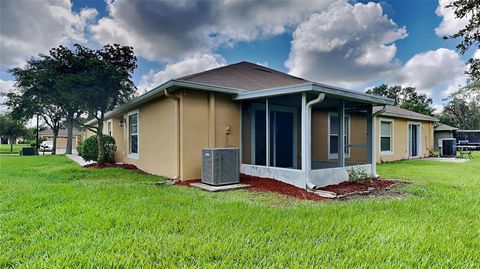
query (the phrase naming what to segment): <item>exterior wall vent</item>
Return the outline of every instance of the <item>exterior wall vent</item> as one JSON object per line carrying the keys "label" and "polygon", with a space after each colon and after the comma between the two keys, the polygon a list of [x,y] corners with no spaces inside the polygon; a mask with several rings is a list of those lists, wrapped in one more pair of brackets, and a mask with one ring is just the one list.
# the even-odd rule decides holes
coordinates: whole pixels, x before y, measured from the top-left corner
{"label": "exterior wall vent", "polygon": [[234,184],[239,183],[239,168],[240,164],[239,157],[239,148],[209,148],[207,149],[202,149],[202,183],[217,186],[223,185]]}

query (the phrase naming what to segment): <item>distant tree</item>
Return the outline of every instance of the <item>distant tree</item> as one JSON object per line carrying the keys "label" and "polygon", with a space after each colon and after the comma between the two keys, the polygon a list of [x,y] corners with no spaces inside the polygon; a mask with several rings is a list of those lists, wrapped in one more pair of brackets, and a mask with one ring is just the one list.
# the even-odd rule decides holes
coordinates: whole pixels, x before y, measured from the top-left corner
{"label": "distant tree", "polygon": [[38,59],[30,59],[24,68],[14,68],[8,71],[15,77],[15,89],[6,94],[7,100],[5,103],[11,110],[11,114],[14,119],[25,120],[31,119],[34,115],[39,115],[43,120],[53,131],[53,141],[52,154],[55,154],[58,133],[65,115],[59,103],[61,103],[59,91],[56,87],[55,63],[47,57],[41,57]]}
{"label": "distant tree", "polygon": [[473,129],[480,129],[480,105],[474,101],[467,102],[463,99],[459,98],[455,96],[446,104],[442,112],[438,116],[440,122],[462,129],[470,130]]}
{"label": "distant tree", "polygon": [[[445,36],[444,39],[453,39],[462,38],[461,42],[456,47],[461,54],[465,54],[471,47],[480,49],[480,0],[455,0],[446,7],[454,9],[455,16],[459,19],[467,18],[468,22],[462,29],[460,29],[457,33],[450,36]],[[470,76],[472,82],[465,88],[475,95],[480,96],[480,59],[469,58],[470,69],[465,72]]]}
{"label": "distant tree", "polygon": [[393,86],[388,86],[387,84],[383,84],[366,91],[366,93],[380,96],[390,98],[394,100],[394,105],[399,107],[413,111],[419,113],[427,115],[433,115],[434,109],[432,106],[433,102],[431,98],[424,94],[418,93],[414,87],[402,87],[397,85]]}
{"label": "distant tree", "polygon": [[25,136],[29,133],[28,132],[23,122],[16,120],[15,120],[9,115],[0,115],[0,136],[8,139],[10,144],[10,152],[13,152],[13,145],[18,138]]}
{"label": "distant tree", "polygon": [[117,45],[105,45],[102,49],[96,50],[92,50],[77,44],[74,53],[77,57],[76,64],[81,67],[82,72],[77,73],[69,78],[70,84],[74,84],[81,93],[80,105],[88,114],[90,118],[96,119],[98,125],[90,126],[83,123],[83,126],[96,133],[98,144],[98,155],[97,162],[101,164],[105,163],[105,157],[103,128],[103,124],[105,117],[105,113],[126,102],[132,98],[136,89],[131,76],[136,67],[136,59],[132,47]]}

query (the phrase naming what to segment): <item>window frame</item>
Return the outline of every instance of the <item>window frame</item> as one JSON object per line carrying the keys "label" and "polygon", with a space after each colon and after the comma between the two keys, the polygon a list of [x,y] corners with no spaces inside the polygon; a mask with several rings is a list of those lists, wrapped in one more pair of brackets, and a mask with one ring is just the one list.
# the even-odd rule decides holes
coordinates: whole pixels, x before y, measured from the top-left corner
{"label": "window frame", "polygon": [[[380,152],[381,155],[393,155],[394,153],[394,121],[393,119],[381,118],[379,120],[379,129],[378,134],[379,132],[378,143],[378,148]],[[387,137],[387,136],[382,136],[382,122],[390,123],[390,136],[389,135],[390,139],[390,150],[384,151],[381,146],[381,138],[383,137]]]}
{"label": "window frame", "polygon": [[[137,109],[138,110],[134,110],[127,113],[127,134],[128,154],[128,158],[137,160],[139,159],[140,147],[140,131],[139,114],[139,110]],[[137,134],[136,132],[137,140],[137,152],[132,154],[131,149],[131,141],[130,124],[130,116],[135,115],[136,113],[137,121]]]}
{"label": "window frame", "polygon": [[[334,116],[338,117],[338,113],[336,112],[328,112],[327,121],[328,128],[327,129],[327,150],[328,158],[329,160],[334,159],[338,159],[338,153],[331,153],[330,150],[330,142],[331,132],[330,134],[331,128],[331,117]],[[348,126],[346,126],[347,132],[345,132],[345,136],[347,137],[345,147],[346,151],[344,155],[345,155],[345,158],[350,158],[351,154],[350,146],[349,148],[348,145],[350,145],[351,141],[351,116],[349,115],[345,115],[345,118],[348,118]],[[334,136],[336,135],[338,138],[339,134],[332,134]]]}
{"label": "window frame", "polygon": [[107,121],[107,133],[108,135],[113,137],[113,123],[112,119],[108,120]]}

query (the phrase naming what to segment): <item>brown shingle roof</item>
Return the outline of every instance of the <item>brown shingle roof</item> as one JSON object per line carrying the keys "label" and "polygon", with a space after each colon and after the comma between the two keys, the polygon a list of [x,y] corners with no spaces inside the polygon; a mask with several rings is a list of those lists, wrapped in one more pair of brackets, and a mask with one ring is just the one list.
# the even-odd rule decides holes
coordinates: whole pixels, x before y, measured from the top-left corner
{"label": "brown shingle roof", "polygon": [[438,131],[455,131],[459,129],[454,127],[453,127],[446,124],[441,123],[433,130]]}
{"label": "brown shingle roof", "polygon": [[[53,136],[53,130],[51,129],[45,129],[47,130],[40,131],[39,134],[40,135]],[[66,137],[67,135],[67,129],[65,128],[60,128],[59,131],[58,136]],[[73,131],[73,136],[77,136],[81,135],[81,132],[75,129]]]}
{"label": "brown shingle roof", "polygon": [[286,86],[305,83],[309,81],[281,72],[262,66],[248,62],[243,61],[238,63],[225,66],[178,78],[178,80],[182,80],[200,83],[246,90],[254,90]]}
{"label": "brown shingle roof", "polygon": [[[391,106],[387,105],[386,107],[386,111],[382,113],[380,115],[395,117],[410,119],[414,120],[433,121],[438,121],[436,118],[404,109],[395,106]],[[374,107],[372,112],[376,112],[379,111],[384,107]]]}

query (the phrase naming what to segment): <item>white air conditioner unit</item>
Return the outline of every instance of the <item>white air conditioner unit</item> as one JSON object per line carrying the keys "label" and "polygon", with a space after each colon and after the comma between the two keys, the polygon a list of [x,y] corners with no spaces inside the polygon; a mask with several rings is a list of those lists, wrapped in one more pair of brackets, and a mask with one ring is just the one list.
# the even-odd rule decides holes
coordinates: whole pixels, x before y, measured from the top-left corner
{"label": "white air conditioner unit", "polygon": [[240,165],[239,154],[239,148],[209,148],[207,149],[202,149],[202,183],[216,186],[223,185],[234,184],[239,183],[239,170]]}

